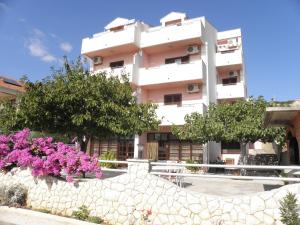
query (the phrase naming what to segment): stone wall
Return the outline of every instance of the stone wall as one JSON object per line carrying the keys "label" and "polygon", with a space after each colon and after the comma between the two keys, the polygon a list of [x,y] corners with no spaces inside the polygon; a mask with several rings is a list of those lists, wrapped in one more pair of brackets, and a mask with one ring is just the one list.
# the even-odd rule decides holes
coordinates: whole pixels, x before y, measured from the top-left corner
{"label": "stone wall", "polygon": [[50,210],[54,213],[58,213],[66,215],[71,215],[73,211],[82,205],[86,205],[91,211],[92,215],[97,215],[113,224],[120,225],[141,224],[141,218],[143,210],[152,210],[149,224],[164,225],[178,224],[187,225],[213,225],[217,224],[232,225],[244,224],[248,225],[265,224],[281,224],[280,220],[279,201],[286,195],[287,191],[295,192],[300,200],[300,184],[287,185],[281,188],[270,191],[245,196],[227,197],[218,197],[194,192],[183,189],[166,180],[153,175],[149,174],[149,162],[145,160],[129,161],[128,173],[112,178],[100,180],[93,179],[80,181],[73,183],[69,183],[52,177],[38,178],[32,177],[29,170],[17,170],[4,174],[0,174],[0,183],[5,184],[20,183],[24,185],[29,189],[28,204],[37,209],[46,209]]}

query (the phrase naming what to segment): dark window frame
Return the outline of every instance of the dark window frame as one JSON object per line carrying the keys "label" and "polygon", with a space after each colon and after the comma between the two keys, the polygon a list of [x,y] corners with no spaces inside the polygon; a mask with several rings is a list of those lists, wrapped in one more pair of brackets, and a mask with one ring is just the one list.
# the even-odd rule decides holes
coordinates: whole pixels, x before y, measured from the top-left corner
{"label": "dark window frame", "polygon": [[125,28],[123,24],[122,26],[120,26],[114,27],[109,29],[110,31],[115,32],[123,31]]}
{"label": "dark window frame", "polygon": [[176,57],[168,58],[165,59],[165,64],[171,64],[176,63],[176,60],[180,60],[180,64],[186,64],[190,62],[190,57],[189,55],[185,55],[185,56]]}
{"label": "dark window frame", "polygon": [[164,105],[174,105],[181,106],[182,104],[182,95],[181,93],[177,93],[175,94],[170,94],[164,95]]}
{"label": "dark window frame", "polygon": [[110,64],[109,65],[111,69],[121,68],[124,67],[124,60],[118,60],[120,61],[116,61],[110,62]]}
{"label": "dark window frame", "polygon": [[236,75],[235,77],[223,78],[222,81],[222,85],[226,86],[227,85],[236,85],[238,82]]}
{"label": "dark window frame", "polygon": [[221,154],[240,154],[241,152],[241,147],[239,142],[221,142]]}

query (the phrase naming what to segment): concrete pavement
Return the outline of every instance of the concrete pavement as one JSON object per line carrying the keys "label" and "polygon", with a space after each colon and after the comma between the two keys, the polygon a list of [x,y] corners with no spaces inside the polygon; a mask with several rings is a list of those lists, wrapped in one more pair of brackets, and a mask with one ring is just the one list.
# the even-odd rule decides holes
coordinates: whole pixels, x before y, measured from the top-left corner
{"label": "concrete pavement", "polygon": [[277,188],[281,187],[284,183],[280,181],[274,181],[252,180],[244,180],[230,179],[208,178],[185,177],[183,183],[184,188],[198,192],[208,194],[220,196],[229,196],[240,195],[251,194],[266,191]]}
{"label": "concrete pavement", "polygon": [[95,225],[95,223],[90,223],[70,218],[63,217],[44,213],[39,212],[25,209],[9,207],[4,206],[0,206],[0,225]]}

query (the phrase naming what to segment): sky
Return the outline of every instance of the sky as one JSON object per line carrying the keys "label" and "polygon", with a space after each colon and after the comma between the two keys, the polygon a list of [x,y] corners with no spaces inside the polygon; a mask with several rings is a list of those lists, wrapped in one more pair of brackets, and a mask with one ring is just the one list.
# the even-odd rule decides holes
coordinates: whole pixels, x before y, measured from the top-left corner
{"label": "sky", "polygon": [[51,67],[60,68],[63,56],[73,59],[80,55],[81,43],[82,39],[96,33],[103,31],[104,27],[116,17],[122,17],[141,20],[154,26],[159,25],[159,19],[172,11],[185,12],[191,18],[205,16],[216,29],[220,31],[237,28],[242,28],[243,47],[248,85],[248,95],[256,97],[261,95],[268,99],[285,100],[300,99],[300,0],[168,0],[150,0],[146,1],[120,0],[112,0],[106,1],[92,0],[0,0],[0,74],[19,79],[23,75],[27,75],[31,81],[40,80],[51,74]]}

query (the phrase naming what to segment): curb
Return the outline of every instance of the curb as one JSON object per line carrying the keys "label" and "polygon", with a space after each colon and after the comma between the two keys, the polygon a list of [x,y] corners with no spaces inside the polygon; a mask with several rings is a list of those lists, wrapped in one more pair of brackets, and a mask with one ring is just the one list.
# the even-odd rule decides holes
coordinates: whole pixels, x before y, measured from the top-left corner
{"label": "curb", "polygon": [[60,216],[44,213],[26,209],[9,207],[5,206],[0,206],[0,224],[19,225],[53,225],[95,225],[95,223],[92,223],[84,221],[74,219]]}

